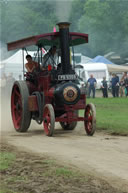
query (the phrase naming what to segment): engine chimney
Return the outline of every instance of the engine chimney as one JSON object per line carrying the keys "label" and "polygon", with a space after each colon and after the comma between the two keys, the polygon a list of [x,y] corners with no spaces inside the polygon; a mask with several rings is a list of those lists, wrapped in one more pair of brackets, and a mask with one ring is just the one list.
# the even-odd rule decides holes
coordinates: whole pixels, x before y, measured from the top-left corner
{"label": "engine chimney", "polygon": [[69,41],[69,29],[70,23],[66,22],[62,22],[57,24],[59,26],[60,40],[61,55],[61,59],[63,74],[67,74],[69,73],[70,65],[70,56]]}

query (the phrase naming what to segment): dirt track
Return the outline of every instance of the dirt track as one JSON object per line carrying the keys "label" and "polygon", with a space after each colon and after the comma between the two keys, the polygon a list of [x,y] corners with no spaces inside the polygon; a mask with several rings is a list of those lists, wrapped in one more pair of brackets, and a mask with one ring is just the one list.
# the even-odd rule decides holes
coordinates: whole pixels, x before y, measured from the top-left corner
{"label": "dirt track", "polygon": [[117,187],[123,191],[128,192],[128,141],[127,137],[115,136],[111,136],[101,133],[95,133],[93,137],[87,137],[83,128],[83,123],[79,123],[77,127],[74,131],[70,132],[64,131],[61,128],[59,124],[56,124],[56,128],[55,132],[54,137],[49,137],[45,136],[42,126],[39,126],[35,123],[31,125],[31,127],[27,133],[18,133],[13,130],[10,122],[8,128],[6,124],[6,132],[4,129],[5,127],[2,127],[2,133],[3,139],[6,138],[10,144],[14,145],[20,149],[33,152],[36,154],[44,154],[52,157],[58,160],[62,163],[75,166],[84,172],[84,171],[94,175],[95,176],[107,180],[112,186]]}

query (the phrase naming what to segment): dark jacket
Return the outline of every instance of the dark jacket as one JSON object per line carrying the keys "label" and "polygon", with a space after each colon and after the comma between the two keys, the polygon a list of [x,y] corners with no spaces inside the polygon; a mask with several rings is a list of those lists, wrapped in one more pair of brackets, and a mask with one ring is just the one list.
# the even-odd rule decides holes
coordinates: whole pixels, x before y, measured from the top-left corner
{"label": "dark jacket", "polygon": [[113,77],[111,83],[112,81],[112,87],[115,86],[117,86],[118,85],[119,87],[119,77],[117,76],[115,77]]}
{"label": "dark jacket", "polygon": [[104,80],[102,81],[101,81],[103,89],[104,88],[108,88],[107,82],[108,81]]}

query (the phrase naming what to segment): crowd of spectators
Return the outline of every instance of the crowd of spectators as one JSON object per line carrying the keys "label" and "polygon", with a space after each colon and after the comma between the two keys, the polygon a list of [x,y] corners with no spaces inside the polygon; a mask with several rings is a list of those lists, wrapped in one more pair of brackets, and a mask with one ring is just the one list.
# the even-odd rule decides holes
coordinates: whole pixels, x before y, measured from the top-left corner
{"label": "crowd of spectators", "polygon": [[[126,96],[127,98],[128,94],[128,73],[126,72],[124,72],[122,77],[121,78],[120,80],[119,77],[117,74],[113,73],[112,76],[111,80],[108,82],[106,79],[106,77],[103,77],[103,80],[101,82],[101,87],[102,95],[104,98],[108,98],[108,91],[110,91],[110,93],[111,93],[113,97],[121,97]],[[96,80],[94,76],[93,78],[93,74],[91,74],[89,80],[88,78],[87,83],[86,85],[88,98],[92,97],[95,98],[96,88],[97,81]]]}
{"label": "crowd of spectators", "polygon": [[126,96],[127,98],[128,94],[128,73],[126,72],[124,72],[122,77],[121,78],[120,80],[117,74],[112,74],[112,78],[110,83],[111,83],[112,96],[115,97],[121,97]]}

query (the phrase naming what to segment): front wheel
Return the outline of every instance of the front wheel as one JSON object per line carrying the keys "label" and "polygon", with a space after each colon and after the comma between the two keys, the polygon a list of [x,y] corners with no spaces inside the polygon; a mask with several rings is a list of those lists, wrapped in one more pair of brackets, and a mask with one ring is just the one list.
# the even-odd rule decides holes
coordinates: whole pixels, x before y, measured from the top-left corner
{"label": "front wheel", "polygon": [[86,105],[84,116],[86,120],[84,122],[85,129],[87,134],[88,135],[92,136],[94,133],[96,129],[96,110],[94,104],[90,103],[92,104],[87,104],[87,107]]}
{"label": "front wheel", "polygon": [[44,130],[47,136],[52,136],[54,132],[55,122],[55,115],[53,107],[51,104],[46,104],[44,107],[43,118],[43,122]]}

